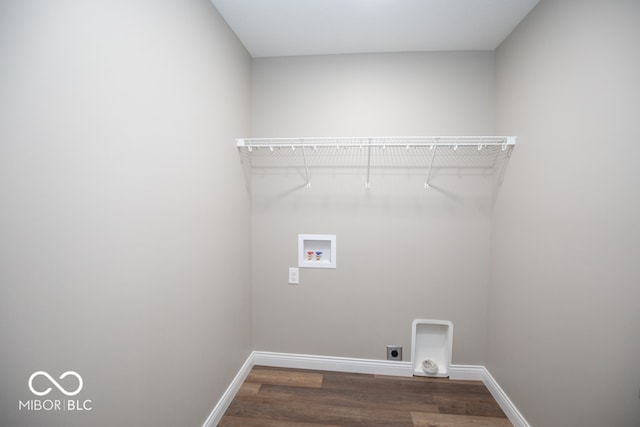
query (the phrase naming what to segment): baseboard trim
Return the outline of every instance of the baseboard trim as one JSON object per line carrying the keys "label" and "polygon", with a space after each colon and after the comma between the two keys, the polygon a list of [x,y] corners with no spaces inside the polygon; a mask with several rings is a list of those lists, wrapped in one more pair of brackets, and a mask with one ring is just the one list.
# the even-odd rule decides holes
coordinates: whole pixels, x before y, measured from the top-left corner
{"label": "baseboard trim", "polygon": [[354,373],[400,376],[409,377],[413,375],[412,366],[410,362],[403,362],[350,358],[327,356],[278,353],[256,351],[254,354],[254,364],[264,366],[319,370]]}
{"label": "baseboard trim", "polygon": [[477,365],[451,365],[450,367],[449,378],[452,380],[462,380],[483,381],[484,375],[485,370],[483,366]]}
{"label": "baseboard trim", "polygon": [[[413,373],[412,363],[391,361],[324,356],[253,351],[249,356],[203,425],[203,427],[215,427],[222,418],[234,397],[254,365],[300,369],[323,370],[327,371],[370,374],[412,377]],[[450,365],[450,380],[467,380],[482,381],[511,422],[516,427],[531,427],[486,368],[479,365]]]}
{"label": "baseboard trim", "polygon": [[250,372],[254,365],[253,361],[254,353],[252,352],[246,360],[230,384],[227,388],[218,402],[204,423],[202,427],[215,427],[220,421],[238,391]]}
{"label": "baseboard trim", "polygon": [[495,399],[508,418],[515,427],[530,427],[530,425],[497,382],[486,368],[482,367],[484,374],[482,381]]}

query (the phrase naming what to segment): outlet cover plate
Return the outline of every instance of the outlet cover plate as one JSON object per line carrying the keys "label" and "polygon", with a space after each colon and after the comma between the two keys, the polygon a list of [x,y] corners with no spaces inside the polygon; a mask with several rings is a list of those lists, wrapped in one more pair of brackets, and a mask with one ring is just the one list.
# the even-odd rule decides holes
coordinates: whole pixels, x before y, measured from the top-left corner
{"label": "outlet cover plate", "polygon": [[387,346],[387,360],[402,361],[402,346],[398,346],[391,345]]}
{"label": "outlet cover plate", "polygon": [[290,268],[289,269],[289,278],[288,283],[291,284],[299,284],[299,268],[292,267]]}

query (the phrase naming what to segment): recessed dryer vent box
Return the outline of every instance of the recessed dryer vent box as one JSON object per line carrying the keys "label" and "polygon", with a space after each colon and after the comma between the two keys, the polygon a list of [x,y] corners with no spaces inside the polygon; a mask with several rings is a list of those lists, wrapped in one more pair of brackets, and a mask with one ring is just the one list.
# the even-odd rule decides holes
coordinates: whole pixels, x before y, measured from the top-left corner
{"label": "recessed dryer vent box", "polygon": [[336,268],[336,235],[298,234],[298,266],[305,268]]}
{"label": "recessed dryer vent box", "polygon": [[445,320],[415,319],[412,325],[412,362],[415,376],[423,376],[448,377],[450,369],[452,354],[453,323]]}

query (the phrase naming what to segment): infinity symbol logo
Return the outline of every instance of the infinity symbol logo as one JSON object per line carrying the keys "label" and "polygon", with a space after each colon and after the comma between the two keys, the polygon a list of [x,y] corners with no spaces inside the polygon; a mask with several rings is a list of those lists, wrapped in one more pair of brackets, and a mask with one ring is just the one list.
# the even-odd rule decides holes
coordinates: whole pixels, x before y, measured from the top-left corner
{"label": "infinity symbol logo", "polygon": [[64,394],[68,396],[74,396],[78,394],[83,387],[83,381],[81,376],[77,373],[73,371],[68,371],[62,374],[59,378],[61,380],[70,375],[76,377],[78,381],[78,387],[75,391],[69,392],[63,388],[60,384],[45,371],[37,371],[32,374],[29,379],[28,384],[29,388],[33,394],[39,396],[43,396],[48,394],[52,390],[51,386],[42,392],[36,391],[33,387],[33,382],[34,378],[40,375],[44,376],[59,390]]}

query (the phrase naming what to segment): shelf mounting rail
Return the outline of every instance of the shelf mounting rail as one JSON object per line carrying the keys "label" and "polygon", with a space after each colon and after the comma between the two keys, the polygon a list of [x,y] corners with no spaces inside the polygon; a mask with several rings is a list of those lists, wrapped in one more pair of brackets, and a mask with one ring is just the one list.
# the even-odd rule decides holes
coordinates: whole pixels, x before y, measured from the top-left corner
{"label": "shelf mounting rail", "polygon": [[253,149],[266,148],[272,150],[277,147],[289,147],[294,148],[331,146],[336,148],[359,147],[391,147],[396,146],[413,148],[417,147],[446,146],[450,147],[461,146],[502,146],[503,151],[516,144],[516,136],[411,136],[409,137],[316,137],[294,138],[240,138],[236,140],[237,146]]}

